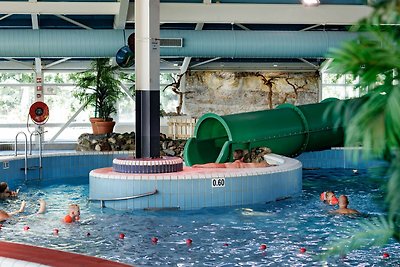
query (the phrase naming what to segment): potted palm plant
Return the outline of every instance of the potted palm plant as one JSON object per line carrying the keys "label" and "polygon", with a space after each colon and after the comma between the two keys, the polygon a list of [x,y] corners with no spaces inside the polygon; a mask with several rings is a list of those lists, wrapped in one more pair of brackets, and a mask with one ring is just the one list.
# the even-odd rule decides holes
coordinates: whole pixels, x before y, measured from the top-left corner
{"label": "potted palm plant", "polygon": [[116,103],[122,94],[121,87],[121,82],[118,77],[119,73],[119,67],[111,65],[108,58],[99,58],[93,60],[89,69],[71,76],[71,78],[75,83],[77,90],[74,95],[79,101],[80,103],[85,105],[85,107],[94,107],[94,117],[90,118],[92,125],[93,134],[103,134],[112,132],[115,124],[111,116],[112,114],[116,113]]}

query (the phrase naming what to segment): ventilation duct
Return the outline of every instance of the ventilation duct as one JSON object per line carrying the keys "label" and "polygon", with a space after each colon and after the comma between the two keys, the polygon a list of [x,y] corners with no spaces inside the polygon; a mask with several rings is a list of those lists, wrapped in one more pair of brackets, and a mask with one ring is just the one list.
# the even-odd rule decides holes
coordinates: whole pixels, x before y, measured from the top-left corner
{"label": "ventilation duct", "polygon": [[[160,56],[187,57],[215,57],[238,58],[295,58],[324,57],[330,48],[339,47],[343,42],[357,37],[357,33],[343,32],[288,32],[266,31],[208,31],[162,30],[160,34],[161,39],[182,39],[183,47],[160,47]],[[2,29],[0,33],[0,57],[30,58],[35,57],[114,57],[118,50],[127,44],[127,40],[132,31],[122,30],[36,30],[24,29],[12,30]]]}

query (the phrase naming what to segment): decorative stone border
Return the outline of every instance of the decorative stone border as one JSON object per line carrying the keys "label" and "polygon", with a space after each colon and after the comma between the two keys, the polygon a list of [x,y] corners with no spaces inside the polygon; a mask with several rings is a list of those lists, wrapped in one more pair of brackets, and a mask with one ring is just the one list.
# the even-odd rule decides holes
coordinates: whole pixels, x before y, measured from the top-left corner
{"label": "decorative stone border", "polygon": [[163,173],[167,173],[178,172],[183,170],[183,159],[176,157],[167,157],[155,159],[145,158],[135,158],[129,157],[127,158],[117,158],[113,160],[113,171],[120,173],[141,173],[146,174]]}

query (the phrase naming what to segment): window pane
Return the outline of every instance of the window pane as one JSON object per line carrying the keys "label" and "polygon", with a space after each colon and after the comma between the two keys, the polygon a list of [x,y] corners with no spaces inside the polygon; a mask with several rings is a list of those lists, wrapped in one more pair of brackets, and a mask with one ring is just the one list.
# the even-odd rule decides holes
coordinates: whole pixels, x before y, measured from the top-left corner
{"label": "window pane", "polygon": [[346,93],[345,87],[343,86],[324,86],[322,92],[322,100],[327,98],[334,97],[340,99],[345,99]]}

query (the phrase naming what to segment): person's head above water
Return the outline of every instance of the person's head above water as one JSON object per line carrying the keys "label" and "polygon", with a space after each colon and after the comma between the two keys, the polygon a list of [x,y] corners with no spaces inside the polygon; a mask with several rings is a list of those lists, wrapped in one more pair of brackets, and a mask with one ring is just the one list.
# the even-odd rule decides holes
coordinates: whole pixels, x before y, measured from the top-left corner
{"label": "person's head above water", "polygon": [[0,185],[0,193],[4,193],[7,189],[8,188],[8,184],[5,182],[1,182]]}
{"label": "person's head above water", "polygon": [[70,223],[81,220],[80,219],[80,209],[79,205],[75,204],[71,204],[70,206],[69,204],[69,213],[64,218],[64,220],[66,223]]}
{"label": "person's head above water", "polygon": [[339,208],[347,208],[348,204],[349,204],[348,197],[344,195],[341,195],[339,198],[338,202]]}
{"label": "person's head above water", "polygon": [[338,200],[335,195],[333,191],[324,191],[326,192],[322,192],[320,196],[321,201],[330,205],[336,205],[338,204]]}
{"label": "person's head above water", "polygon": [[233,154],[233,160],[242,160],[244,155],[244,151],[242,149],[238,149],[234,151]]}

